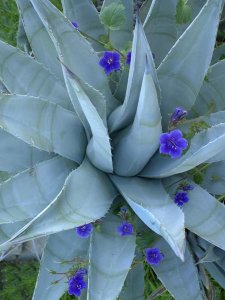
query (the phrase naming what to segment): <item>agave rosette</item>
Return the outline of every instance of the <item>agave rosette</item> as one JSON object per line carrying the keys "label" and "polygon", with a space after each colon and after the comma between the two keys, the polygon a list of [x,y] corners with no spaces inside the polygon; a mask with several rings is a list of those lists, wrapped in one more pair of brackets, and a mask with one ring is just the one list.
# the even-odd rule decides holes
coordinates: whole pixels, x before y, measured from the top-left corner
{"label": "agave rosette", "polygon": [[[176,24],[177,0],[148,1],[143,6],[133,32],[133,1],[119,1],[125,8],[125,19],[119,29],[110,32],[110,46],[123,52],[132,41],[130,68],[124,68],[119,74],[107,76],[98,62],[105,48],[96,41],[107,33],[91,0],[62,0],[64,15],[47,0],[16,0],[21,17],[18,39],[18,44],[25,52],[0,41],[0,69],[1,91],[0,97],[1,155],[0,169],[2,173],[1,193],[0,232],[1,249],[4,254],[17,244],[48,236],[44,250],[33,300],[59,299],[67,288],[67,278],[62,279],[58,273],[67,272],[73,265],[57,263],[78,258],[88,261],[88,287],[81,297],[88,299],[144,299],[144,274],[143,263],[131,265],[139,254],[135,234],[121,237],[116,230],[122,221],[115,213],[117,206],[126,201],[136,220],[140,218],[137,228],[153,238],[149,245],[160,248],[164,256],[163,262],[153,268],[161,281],[176,299],[203,299],[204,290],[193,256],[201,258],[212,248],[218,252],[209,262],[201,261],[201,268],[206,268],[217,281],[225,288],[222,278],[225,271],[225,265],[217,262],[225,258],[224,206],[215,196],[224,194],[224,181],[220,164],[224,164],[225,128],[225,94],[223,81],[225,76],[225,63],[214,56],[214,64],[210,66],[217,31],[224,0],[202,1],[201,5],[191,1],[190,6],[193,10],[193,19],[186,26]],[[188,148],[176,159],[158,152],[162,132],[168,132],[171,116],[178,106],[188,111],[188,120],[176,126],[188,137]],[[174,203],[173,197],[182,179],[191,178],[189,171],[204,163],[207,175],[200,184],[191,183],[194,187],[188,194],[190,200],[180,208]],[[90,238],[82,239],[75,235],[74,228],[89,223],[96,224]],[[113,1],[105,0],[102,9],[109,7]],[[213,113],[207,112],[213,99]],[[59,279],[58,284],[51,285],[51,281]],[[216,181],[212,181],[212,174],[218,177]],[[199,127],[193,133],[193,124]],[[77,21],[78,29],[71,23]],[[184,235],[188,228],[188,240]],[[54,276],[47,270],[54,270]]]}

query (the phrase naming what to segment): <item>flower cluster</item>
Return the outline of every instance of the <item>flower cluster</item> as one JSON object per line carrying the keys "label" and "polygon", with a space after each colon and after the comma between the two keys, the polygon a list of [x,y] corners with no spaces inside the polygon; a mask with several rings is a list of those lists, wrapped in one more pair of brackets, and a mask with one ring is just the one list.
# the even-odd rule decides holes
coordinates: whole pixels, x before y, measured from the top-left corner
{"label": "flower cluster", "polygon": [[68,293],[69,295],[73,295],[79,297],[81,296],[81,293],[83,289],[87,288],[87,284],[85,280],[84,282],[84,276],[87,275],[87,270],[83,268],[79,268],[69,281],[68,284]]}
{"label": "flower cluster", "polygon": [[158,248],[148,248],[146,249],[145,250],[146,260],[148,264],[155,266],[156,266],[163,260],[164,256]]}
{"label": "flower cluster", "polygon": [[168,133],[165,133],[161,134],[160,139],[160,153],[163,154],[167,154],[171,156],[171,158],[177,158],[181,156],[183,150],[184,150],[187,148],[188,144],[187,140],[184,138],[183,139],[182,132],[178,129],[176,129]]}
{"label": "flower cluster", "polygon": [[93,230],[93,226],[90,222],[89,224],[87,224],[77,227],[76,230],[77,235],[82,238],[88,238]]}
{"label": "flower cluster", "polygon": [[176,193],[174,197],[174,202],[180,207],[181,207],[186,203],[189,201],[188,192],[189,191],[194,189],[194,186],[189,184],[183,183],[181,183],[178,188]]}

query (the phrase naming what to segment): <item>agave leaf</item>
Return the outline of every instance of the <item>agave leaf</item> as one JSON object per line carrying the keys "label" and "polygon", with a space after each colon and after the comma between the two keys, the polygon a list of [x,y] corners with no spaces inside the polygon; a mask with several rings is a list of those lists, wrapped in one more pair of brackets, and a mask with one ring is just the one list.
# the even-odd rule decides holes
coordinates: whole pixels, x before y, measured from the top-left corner
{"label": "agave leaf", "polygon": [[3,93],[8,93],[8,91],[2,81],[0,81],[0,91],[1,95]]}
{"label": "agave leaf", "polygon": [[109,123],[109,130],[112,132],[118,130],[127,126],[132,122],[136,112],[138,101],[139,96],[141,88],[143,76],[145,71],[146,61],[146,56],[150,66],[149,65],[150,70],[149,71],[152,76],[157,89],[158,89],[158,83],[155,70],[153,58],[151,54],[151,51],[144,33],[142,25],[139,18],[137,18],[134,34],[131,57],[131,61],[126,92],[125,99],[122,105],[121,105],[114,110],[110,116],[108,121]]}
{"label": "agave leaf", "polygon": [[[106,34],[106,32],[102,24],[100,23],[98,11],[93,4],[94,3],[90,0],[82,0],[84,1],[76,0],[62,0],[62,3],[64,14],[69,20],[73,22],[74,21],[77,23],[79,31],[83,32],[93,38],[99,40],[101,36]],[[99,51],[103,49],[103,47],[94,41],[90,39],[89,40],[96,51]]]}
{"label": "agave leaf", "polygon": [[96,89],[102,92],[107,101],[107,111],[110,112],[117,104],[111,93],[106,75],[103,70],[99,65],[99,59],[97,53],[93,49],[90,44],[74,27],[61,13],[58,9],[47,0],[30,0],[41,19],[55,46],[60,59],[64,64],[70,68],[70,70],[85,82]]}
{"label": "agave leaf", "polygon": [[106,214],[113,200],[116,196],[117,192],[105,174],[98,170],[89,163],[87,159],[83,161],[82,165],[71,173],[68,177],[63,188],[59,194],[44,210],[12,237],[5,245],[1,245],[1,247],[17,242],[21,242],[39,237],[44,236],[66,230],[88,223],[93,222],[102,217]]}
{"label": "agave leaf", "polygon": [[135,177],[129,178],[114,176],[110,176],[112,181],[134,211],[145,224],[156,233],[161,235],[169,244],[177,256],[183,259],[185,247],[184,216],[182,211],[174,204],[164,189],[160,181],[143,179]]}
{"label": "agave leaf", "polygon": [[216,64],[218,62],[223,58],[224,60],[225,56],[224,58],[225,54],[225,45],[224,43],[214,49],[213,56],[211,62],[212,65]]}
{"label": "agave leaf", "polygon": [[[121,0],[117,0],[116,3],[122,3],[122,4],[125,8],[125,19],[123,23],[120,27],[119,30],[114,31],[110,31],[110,40],[114,46],[118,49],[122,49],[122,50],[128,46],[129,42],[133,41],[132,40],[133,24],[133,1]],[[104,0],[101,10],[101,11],[100,15],[106,7],[113,3],[116,1],[112,0]]]}
{"label": "agave leaf", "polygon": [[204,174],[203,181],[201,184],[202,187],[206,189],[209,193],[217,195],[220,195],[225,194],[225,171],[224,173],[225,167],[225,161],[221,161],[221,162],[214,163],[209,165],[209,167],[205,170]]}
{"label": "agave leaf", "polygon": [[163,125],[165,129],[169,120],[169,116],[175,109],[175,108],[180,106],[188,110],[193,106],[199,92],[211,60],[213,52],[217,29],[220,16],[221,8],[223,4],[223,0],[208,0],[206,4],[195,19],[178,40],[172,48],[161,64],[158,69],[158,74],[161,90],[162,88],[162,99],[161,110],[164,123]]}
{"label": "agave leaf", "polygon": [[121,225],[121,220],[113,215],[107,215],[101,226],[100,232],[96,231],[93,234],[91,238],[89,252],[89,263],[90,261],[88,276],[88,284],[87,299],[98,300],[112,300],[116,299],[122,288],[124,282],[133,260],[135,249],[135,237],[131,236],[121,237],[117,231],[117,227]]}
{"label": "agave leaf", "polygon": [[148,66],[147,65],[143,80],[137,110],[133,124],[119,133],[116,139],[114,147],[114,169],[117,174],[123,176],[133,176],[140,172],[158,148],[159,144],[159,137],[161,133],[161,118],[156,89],[152,77],[148,70]]}
{"label": "agave leaf", "polygon": [[225,124],[218,124],[208,129],[196,134],[191,140],[189,149],[181,157],[176,159],[172,159],[167,156],[163,156],[157,153],[147,165],[141,173],[140,175],[144,177],[149,177],[160,178],[169,176],[187,171],[208,160],[224,149],[225,143]]}
{"label": "agave leaf", "polygon": [[[225,272],[223,267],[221,267],[221,265],[223,266],[224,253],[221,252],[224,252],[220,249],[218,249],[221,253],[221,259],[217,262],[209,262],[203,263],[203,265],[207,270],[210,275],[216,280],[216,282],[220,284],[220,286],[224,288],[225,290]],[[194,245],[193,249],[194,249],[195,254],[200,260],[205,254],[205,252],[201,249],[203,248],[198,246],[200,245]]]}
{"label": "agave leaf", "polygon": [[31,52],[31,48],[27,37],[25,32],[21,16],[20,15],[19,22],[17,36],[17,47],[24,51],[25,52],[29,54]]}
{"label": "agave leaf", "polygon": [[159,240],[153,245],[161,250],[160,251],[164,254],[164,260],[160,262],[157,266],[151,266],[159,279],[172,295],[176,300],[203,300],[202,295],[199,284],[197,269],[195,265],[194,261],[188,246],[186,248],[183,262],[178,258],[174,254],[171,250],[167,243],[162,239]]}
{"label": "agave leaf", "polygon": [[46,69],[39,63],[32,58],[32,57],[16,48],[13,47],[5,43],[0,40],[0,79],[11,93],[22,94],[38,97],[43,97],[48,100],[55,103],[59,104],[65,108],[71,109],[72,107],[68,94],[62,83],[58,80]]}
{"label": "agave leaf", "polygon": [[[185,227],[202,238],[214,245],[224,250],[225,250],[225,236],[224,229],[225,210],[225,206],[216,199],[205,190],[199,186],[192,183],[190,183],[194,186],[193,190],[189,191],[188,196],[190,200],[187,204],[183,206],[183,211],[185,218]],[[182,178],[175,176],[164,180],[164,184],[170,189],[170,193],[174,192],[177,186],[177,180]]]}
{"label": "agave leaf", "polygon": [[0,148],[0,170],[4,172],[12,173],[16,173],[32,167],[37,163],[46,160],[50,159],[53,155],[44,151],[40,151],[37,149],[30,146],[17,138],[6,132],[0,129],[0,141],[1,139]]}
{"label": "agave leaf", "polygon": [[148,16],[150,12],[150,10],[153,0],[145,0],[140,9],[140,16],[143,24],[144,24],[146,19]]}
{"label": "agave leaf", "polygon": [[55,49],[54,45],[46,30],[37,14],[29,0],[16,0],[23,22],[23,25],[26,33],[31,45],[32,51],[36,59],[40,62],[55,76],[63,81],[63,76],[61,67],[59,62],[57,59],[57,53]]}
{"label": "agave leaf", "polygon": [[85,154],[86,138],[82,125],[75,114],[55,104],[34,97],[15,95],[0,95],[0,125],[3,129],[26,142],[27,143],[40,149],[50,152],[54,152],[59,154],[78,163],[81,163]]}
{"label": "agave leaf", "polygon": [[225,108],[225,95],[224,97],[225,91],[224,83],[225,77],[225,60],[222,60],[217,63],[209,68],[208,72],[201,89],[195,104],[193,108],[194,112],[196,112],[201,115],[209,113],[210,111],[214,112],[224,110]]}
{"label": "agave leaf", "polygon": [[145,285],[144,278],[144,268],[142,263],[141,263],[131,269],[128,274],[122,290],[119,297],[120,300],[144,300],[144,289]]}
{"label": "agave leaf", "polygon": [[[75,99],[71,97],[74,107],[78,108],[79,113],[81,110],[81,114],[86,120],[84,126],[87,122],[91,132],[92,137],[89,142],[87,148],[87,155],[90,161],[98,168],[106,172],[111,173],[113,170],[111,148],[110,141],[108,133],[107,128],[98,113],[95,107],[92,103],[90,99],[81,86],[80,81],[70,70],[66,69],[66,75],[67,85],[70,89],[71,95],[76,95]],[[89,130],[86,126],[86,132]],[[80,118],[82,121],[83,117]]]}
{"label": "agave leaf", "polygon": [[176,10],[177,0],[167,0],[166,2],[163,0],[159,0],[157,1],[153,1],[147,17],[144,23],[144,28],[147,39],[155,56],[155,60],[156,66],[158,66],[177,40],[177,30],[175,14],[176,14]]}
{"label": "agave leaf", "polygon": [[[40,270],[39,273],[34,293],[32,300],[55,300],[60,298],[66,290],[68,285],[67,280],[67,276],[63,278],[63,274],[69,271],[73,266],[77,259],[79,262],[79,259],[83,260],[87,259],[87,255],[89,243],[89,239],[82,239],[77,237],[74,230],[69,230],[64,232],[55,234],[49,237],[42,257]],[[62,274],[53,274],[51,274],[51,270],[52,271]],[[59,281],[56,283],[52,282]]]}
{"label": "agave leaf", "polygon": [[12,177],[6,181],[0,184],[0,192],[1,196],[0,201],[0,224],[14,222],[32,218],[36,216],[41,211],[55,198],[60,191],[66,178],[76,165],[71,162],[60,157],[56,157],[52,159],[38,164],[31,168]]}
{"label": "agave leaf", "polygon": [[[0,225],[0,242],[1,244],[7,241],[13,235],[24,226],[26,225],[27,221],[26,219],[26,221],[22,221],[9,224],[4,224]],[[0,250],[1,253],[2,249],[2,247]]]}

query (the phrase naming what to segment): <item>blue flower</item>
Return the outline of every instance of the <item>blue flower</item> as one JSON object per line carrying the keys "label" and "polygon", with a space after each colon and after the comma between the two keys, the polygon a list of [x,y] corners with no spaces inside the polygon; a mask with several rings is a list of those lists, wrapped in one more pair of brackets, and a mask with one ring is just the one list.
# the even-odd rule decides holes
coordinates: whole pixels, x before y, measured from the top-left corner
{"label": "blue flower", "polygon": [[131,59],[131,51],[129,51],[128,53],[127,51],[126,60],[126,64],[130,65]]}
{"label": "blue flower", "polygon": [[173,114],[171,116],[171,121],[173,125],[174,123],[174,125],[179,122],[187,115],[187,111],[180,107],[177,107]]}
{"label": "blue flower", "polygon": [[118,52],[114,52],[106,51],[101,59],[100,58],[99,64],[102,68],[103,67],[107,75],[114,71],[116,71],[120,70],[121,67],[120,62],[120,54]]}
{"label": "blue flower", "polygon": [[163,154],[167,154],[171,156],[171,158],[177,158],[181,156],[183,150],[187,148],[188,144],[187,140],[182,137],[182,133],[180,130],[176,129],[168,133],[165,133],[161,134],[160,139],[160,153]]}
{"label": "blue flower", "polygon": [[134,231],[133,229],[133,225],[132,224],[127,222],[128,221],[123,221],[121,225],[121,227],[120,225],[117,229],[121,236],[132,235]]}
{"label": "blue flower", "polygon": [[68,283],[69,285],[68,289],[68,293],[69,295],[73,295],[79,297],[81,296],[81,293],[83,289],[87,288],[87,283],[85,282],[83,277],[86,275],[87,275],[87,270],[82,268],[80,269],[78,269],[71,279],[70,279]]}
{"label": "blue flower", "polygon": [[184,205],[185,202],[186,204],[189,200],[189,198],[186,192],[176,192],[174,199],[174,202],[180,207]]}
{"label": "blue flower", "polygon": [[158,248],[148,248],[145,250],[146,260],[149,264],[150,264],[154,266],[156,266],[163,260],[164,256],[160,251]]}
{"label": "blue flower", "polygon": [[155,59],[155,55],[152,51],[152,55],[153,59]]}
{"label": "blue flower", "polygon": [[78,29],[78,25],[77,22],[71,21],[73,22],[71,22],[76,29]]}
{"label": "blue flower", "polygon": [[194,186],[189,184],[185,185],[182,185],[181,188],[183,191],[189,191],[194,189]]}
{"label": "blue flower", "polygon": [[90,223],[91,224],[87,224],[77,227],[76,230],[77,235],[83,238],[88,238],[91,233],[93,229],[93,225]]}

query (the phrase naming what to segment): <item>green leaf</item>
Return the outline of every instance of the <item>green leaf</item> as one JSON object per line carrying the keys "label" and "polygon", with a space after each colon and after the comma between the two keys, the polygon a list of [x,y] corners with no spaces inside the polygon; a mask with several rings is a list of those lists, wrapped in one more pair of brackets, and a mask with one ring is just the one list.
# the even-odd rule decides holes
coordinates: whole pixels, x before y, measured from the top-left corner
{"label": "green leaf", "polygon": [[179,0],[176,7],[176,21],[178,24],[189,23],[187,22],[191,21],[191,9],[190,5],[189,5],[187,0]]}
{"label": "green leaf", "polygon": [[5,43],[0,40],[0,79],[4,84],[10,93],[17,94],[28,95],[36,97],[41,97],[46,99],[52,102],[59,104],[65,108],[71,109],[72,107],[68,94],[62,83],[58,80],[46,69],[39,63],[27,54]]}
{"label": "green leaf", "polygon": [[107,215],[101,226],[100,232],[96,231],[95,230],[91,238],[89,252],[89,262],[90,262],[88,274],[88,284],[87,299],[98,300],[112,300],[116,299],[120,292],[133,260],[135,252],[135,235],[129,236],[121,237],[116,228],[121,225],[121,220],[113,215]]}
{"label": "green leaf", "polygon": [[121,21],[121,23],[119,27],[119,30],[112,30],[109,35],[110,41],[113,45],[115,47],[118,49],[124,50],[127,46],[132,40],[133,30],[133,1],[122,0],[118,1],[110,0],[104,0],[101,10],[100,14],[100,18],[103,11],[105,11],[108,7],[113,6],[115,7],[115,10],[119,10],[119,4],[123,10],[121,10],[121,17],[123,16],[123,21],[122,18],[120,20],[114,15],[109,15],[109,20],[113,19],[113,22],[117,23]]}
{"label": "green leaf", "polygon": [[[98,40],[99,40],[100,36],[106,34],[105,30],[99,19],[99,15],[97,10],[93,4],[94,3],[90,0],[62,0],[63,10],[66,17],[71,21],[75,21],[78,25],[78,30],[85,33],[94,38]],[[96,50],[101,51],[103,50],[103,47],[97,43],[90,39],[90,42]]]}
{"label": "green leaf", "polygon": [[36,164],[42,161],[50,159],[53,155],[44,151],[40,151],[37,149],[30,146],[26,143],[17,138],[10,134],[0,129],[0,141],[1,139],[0,148],[0,170],[5,172],[12,173],[16,173],[32,167]]}
{"label": "green leaf", "polygon": [[105,174],[98,170],[89,163],[88,160],[84,160],[81,166],[72,172],[68,177],[63,188],[57,197],[39,214],[30,222],[12,237],[5,245],[1,245],[1,247],[19,242],[23,242],[24,241],[70,229],[88,223],[93,222],[101,218],[106,214],[112,203],[113,199],[117,196],[117,192]]}
{"label": "green leaf", "polygon": [[147,39],[150,45],[152,51],[155,55],[155,63],[157,67],[160,64],[169,51],[175,43],[177,39],[177,32],[175,16],[177,0],[168,0],[166,1],[162,0],[152,1],[152,5],[148,13],[144,22],[144,28]]}
{"label": "green leaf", "polygon": [[191,140],[189,149],[181,157],[176,159],[172,159],[168,156],[163,156],[157,153],[147,165],[141,173],[140,176],[147,177],[160,178],[169,176],[187,171],[208,160],[212,157],[216,155],[224,149],[225,139],[225,124],[218,124],[206,130],[200,132],[195,135]]}
{"label": "green leaf", "polygon": [[210,63],[213,52],[218,24],[220,16],[221,8],[223,4],[223,0],[208,0],[206,4],[194,21],[191,24],[177,41],[161,64],[158,69],[158,74],[160,85],[162,92],[161,111],[164,123],[163,126],[165,131],[169,121],[169,116],[174,112],[175,108],[180,106],[187,110],[191,108],[195,102]]}
{"label": "green leaf", "polygon": [[11,95],[0,95],[0,125],[3,129],[33,146],[45,151],[57,153],[69,159],[76,161],[77,163],[81,163],[85,154],[86,144],[86,138],[84,130],[77,116],[73,113],[53,103],[29,96]]}
{"label": "green leaf", "polygon": [[119,298],[121,300],[144,300],[144,289],[145,285],[144,278],[144,271],[143,264],[141,263],[131,269],[128,274],[122,291],[121,292]]}
{"label": "green leaf", "polygon": [[141,24],[139,18],[137,20],[135,28],[132,48],[131,61],[128,80],[126,93],[125,98],[123,104],[118,107],[113,111],[109,117],[108,121],[110,133],[128,126],[132,122],[136,113],[137,106],[142,83],[143,77],[145,71],[146,63],[146,56],[149,63],[150,74],[151,74],[155,85],[158,91],[158,82],[155,69],[154,64],[153,58]]}
{"label": "green leaf", "polygon": [[[68,281],[67,277],[62,278],[64,273],[68,272],[72,267],[76,266],[76,261],[83,260],[87,260],[87,255],[89,243],[89,239],[82,239],[77,236],[74,230],[70,230],[55,234],[49,237],[42,257],[40,269],[34,293],[32,300],[55,300],[61,297],[68,287]],[[53,271],[60,274],[53,274],[49,271]],[[52,283],[58,281],[55,285]]]}
{"label": "green leaf", "polygon": [[122,25],[124,22],[126,17],[125,16],[125,8],[121,1],[116,1],[118,2],[114,2],[107,6],[104,6],[103,9],[102,9],[99,17],[102,24],[109,30],[119,30]]}
{"label": "green leaf", "polygon": [[[65,72],[65,76],[68,88],[71,95],[73,105],[77,110],[79,116],[85,127],[87,133],[91,138],[88,144],[87,149],[87,155],[90,161],[98,168],[106,172],[113,173],[113,167],[111,149],[110,140],[107,128],[104,122],[99,115],[95,107],[88,96],[82,88],[80,79],[67,68]],[[73,94],[75,97],[72,98]]]}
{"label": "green leaf", "polygon": [[159,137],[161,133],[161,117],[157,95],[157,94],[153,80],[147,65],[143,80],[137,109],[133,124],[118,134],[115,140],[113,158],[114,156],[114,170],[118,175],[125,176],[133,176],[137,174],[142,170],[159,146]]}
{"label": "green leaf", "polygon": [[93,49],[88,41],[76,30],[69,20],[62,15],[48,0],[30,0],[41,19],[53,42],[55,46],[60,59],[69,69],[86,83],[102,93],[105,97],[107,101],[107,113],[111,112],[116,107],[117,103],[111,93],[109,86],[107,77],[104,71],[99,64],[99,58],[97,54]]}
{"label": "green leaf", "polygon": [[163,239],[161,239],[153,245],[158,248],[164,255],[164,259],[156,266],[151,266],[159,279],[176,300],[202,300],[202,293],[200,289],[197,269],[193,258],[188,246],[186,248],[183,262],[178,258],[174,254],[168,246]]}
{"label": "green leaf", "polygon": [[169,244],[177,256],[183,259],[185,247],[184,218],[183,212],[174,204],[164,189],[160,181],[146,179],[134,177],[128,178],[111,175],[110,178],[131,207],[134,211],[145,224],[156,233],[161,235]]}
{"label": "green leaf", "polygon": [[24,171],[12,177],[6,181],[0,184],[0,192],[1,196],[0,201],[0,224],[14,222],[32,218],[42,211],[57,195],[61,190],[66,178],[76,165],[71,162],[60,157],[54,157],[56,158],[39,163],[32,168]]}
{"label": "green leaf", "polygon": [[57,53],[55,49],[54,45],[46,30],[37,14],[29,0],[16,0],[20,13],[21,18],[22,16],[23,24],[24,28],[31,45],[32,50],[34,57],[46,67],[49,71],[63,82],[63,76],[61,67],[59,62],[57,58]]}

